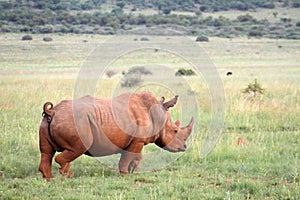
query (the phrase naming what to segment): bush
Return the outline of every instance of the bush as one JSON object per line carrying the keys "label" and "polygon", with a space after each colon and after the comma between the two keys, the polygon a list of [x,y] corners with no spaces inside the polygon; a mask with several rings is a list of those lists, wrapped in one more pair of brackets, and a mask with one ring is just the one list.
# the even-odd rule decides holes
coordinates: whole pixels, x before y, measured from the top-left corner
{"label": "bush", "polygon": [[300,2],[294,2],[292,5],[293,8],[300,8]]}
{"label": "bush", "polygon": [[264,32],[261,27],[255,27],[251,28],[251,29],[248,34],[249,37],[262,37],[264,34]]}
{"label": "bush", "polygon": [[133,87],[141,84],[143,81],[141,77],[141,74],[140,74],[129,73],[125,74],[122,80],[121,86],[124,87]]}
{"label": "bush", "polygon": [[22,38],[22,40],[32,40],[33,39],[31,35],[24,35]]}
{"label": "bush", "polygon": [[142,67],[136,66],[138,67],[133,67],[129,69],[128,73],[122,72],[122,73],[124,76],[122,80],[121,86],[124,87],[133,87],[139,85],[143,82],[142,77],[142,75],[148,75],[152,74],[152,72],[146,69],[144,68],[146,67]]}
{"label": "bush", "polygon": [[116,74],[116,72],[112,70],[110,70],[106,71],[106,73],[107,77],[111,78],[112,77]]}
{"label": "bush", "polygon": [[49,25],[41,27],[40,28],[39,32],[42,33],[53,33],[54,29],[54,27]]}
{"label": "bush", "polygon": [[175,74],[175,76],[192,76],[197,74],[191,69],[179,69]]}
{"label": "bush", "polygon": [[241,15],[237,17],[237,20],[240,22],[248,22],[248,21],[252,22],[253,21],[254,23],[255,19],[249,14],[245,14],[247,15]]}
{"label": "bush", "polygon": [[142,41],[149,41],[149,39],[145,37],[143,37],[139,40]]}
{"label": "bush", "polygon": [[151,75],[152,73],[152,72],[148,70],[144,67],[136,66],[138,67],[133,67],[129,69],[128,74],[139,74],[137,73],[141,74],[146,75]]}
{"label": "bush", "polygon": [[262,3],[260,7],[270,9],[274,9],[275,8],[275,4],[272,2],[266,2]]}
{"label": "bush", "polygon": [[48,42],[52,41],[54,40],[50,37],[45,37],[44,36],[43,41]]}
{"label": "bush", "polygon": [[257,82],[257,79],[255,79],[253,83],[249,83],[247,87],[243,90],[242,91],[243,93],[252,94],[254,97],[258,95],[259,94],[263,94],[265,92],[265,88],[264,90],[261,85]]}
{"label": "bush", "polygon": [[209,38],[205,36],[199,36],[196,38],[196,42],[208,42],[209,40]]}
{"label": "bush", "polygon": [[281,18],[281,20],[280,18],[281,22],[286,23],[290,23],[291,22],[291,18]]}

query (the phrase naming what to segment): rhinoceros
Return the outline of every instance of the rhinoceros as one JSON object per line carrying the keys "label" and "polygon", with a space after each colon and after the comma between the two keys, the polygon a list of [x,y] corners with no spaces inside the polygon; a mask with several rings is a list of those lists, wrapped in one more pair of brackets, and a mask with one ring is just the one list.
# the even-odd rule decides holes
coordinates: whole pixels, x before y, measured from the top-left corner
{"label": "rhinoceros", "polygon": [[59,171],[63,176],[72,177],[70,163],[78,157],[84,154],[93,157],[100,157],[120,153],[119,170],[120,174],[126,174],[134,172],[142,159],[141,152],[144,146],[150,143],[154,143],[158,146],[170,152],[182,152],[186,150],[186,141],[192,132],[194,121],[193,117],[188,125],[184,127],[180,127],[180,120],[172,123],[169,108],[174,106],[178,100],[178,96],[176,96],[168,102],[164,102],[165,98],[157,99],[151,92],[145,91],[138,93],[126,93],[113,98],[97,98],[90,96],[86,96],[78,99],[70,100],[63,100],[55,106],[50,102],[46,102],[43,107],[43,117],[39,131],[39,141],[41,157],[39,169],[45,179],[49,180],[53,177],[51,171],[53,155],[57,152],[62,152],[55,157],[55,161],[60,165]]}

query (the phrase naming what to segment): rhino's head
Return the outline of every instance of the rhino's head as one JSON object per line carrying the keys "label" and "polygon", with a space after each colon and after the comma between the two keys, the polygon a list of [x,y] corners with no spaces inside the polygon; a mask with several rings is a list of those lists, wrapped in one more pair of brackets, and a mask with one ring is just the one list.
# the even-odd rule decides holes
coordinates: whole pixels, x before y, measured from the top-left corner
{"label": "rhino's head", "polygon": [[164,102],[164,98],[162,98],[161,103],[166,113],[166,120],[164,125],[160,131],[159,133],[159,137],[156,139],[155,144],[162,148],[171,152],[181,152],[185,151],[187,147],[186,145],[186,141],[192,132],[194,121],[193,117],[188,125],[184,127],[180,127],[180,122],[178,119],[176,122],[172,122],[170,114],[168,110],[169,108],[174,106],[177,102],[178,96],[175,96],[173,99],[165,103],[162,102]]}

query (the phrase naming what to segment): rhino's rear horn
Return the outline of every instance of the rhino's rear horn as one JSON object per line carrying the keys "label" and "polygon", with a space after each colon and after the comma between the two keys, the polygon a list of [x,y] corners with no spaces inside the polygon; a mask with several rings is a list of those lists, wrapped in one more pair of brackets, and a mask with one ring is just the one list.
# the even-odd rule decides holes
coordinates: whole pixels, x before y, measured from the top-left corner
{"label": "rhino's rear horn", "polygon": [[171,107],[172,107],[176,104],[178,99],[178,95],[177,94],[174,98],[167,102],[163,104],[163,107],[167,110]]}

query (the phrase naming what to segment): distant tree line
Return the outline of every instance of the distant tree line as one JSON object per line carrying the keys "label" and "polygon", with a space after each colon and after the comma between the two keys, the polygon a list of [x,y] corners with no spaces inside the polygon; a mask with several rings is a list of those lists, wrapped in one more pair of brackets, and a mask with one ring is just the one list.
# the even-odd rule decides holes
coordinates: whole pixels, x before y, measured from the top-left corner
{"label": "distant tree line", "polygon": [[134,9],[141,9],[150,8],[160,10],[164,10],[168,9],[172,11],[190,11],[192,12],[199,9],[202,11],[215,11],[236,9],[237,10],[253,10],[257,8],[268,8],[270,9],[275,8],[275,4],[279,4],[284,7],[291,7],[300,8],[300,2],[292,0],[225,0],[183,0],[124,0],[66,0],[6,0],[4,1],[0,1],[0,7],[3,9],[7,9],[24,8],[24,7],[43,10],[48,9],[53,11],[66,10],[72,10],[76,11],[80,10],[84,10],[103,9],[103,5],[108,4],[112,4],[121,8],[125,8],[125,5],[130,5]]}
{"label": "distant tree line", "polygon": [[[13,0],[0,2],[0,32],[48,33],[75,33],[98,34],[115,34],[119,32],[126,31],[139,27],[171,27],[179,30],[191,35],[204,35],[209,36],[232,37],[240,36],[259,37],[300,39],[300,22],[294,22],[288,18],[278,19],[278,22],[272,23],[266,20],[258,20],[249,14],[240,16],[235,19],[231,20],[222,16],[217,18],[209,17],[203,17],[200,10],[206,11],[215,10],[213,6],[227,5],[221,8],[234,9],[233,5],[238,2],[241,5],[248,5],[247,9],[261,7],[272,8],[272,6],[267,6],[267,4],[281,3],[282,6],[300,7],[298,4],[280,0],[276,1],[267,0],[245,0],[237,1],[229,0],[225,1],[209,0],[188,0],[184,1],[180,0],[169,1],[165,0],[132,0],[124,1],[114,0],[109,2],[114,5],[110,10],[102,9],[103,5],[107,5],[108,0],[92,0],[88,1],[74,0]],[[124,12],[124,7],[130,3],[132,9],[140,9],[148,7],[154,8],[160,11],[152,15],[135,14]],[[173,10],[190,10],[197,9],[194,15],[181,15],[172,13]],[[241,9],[240,6],[235,9]],[[207,6],[204,10],[203,6]]]}

